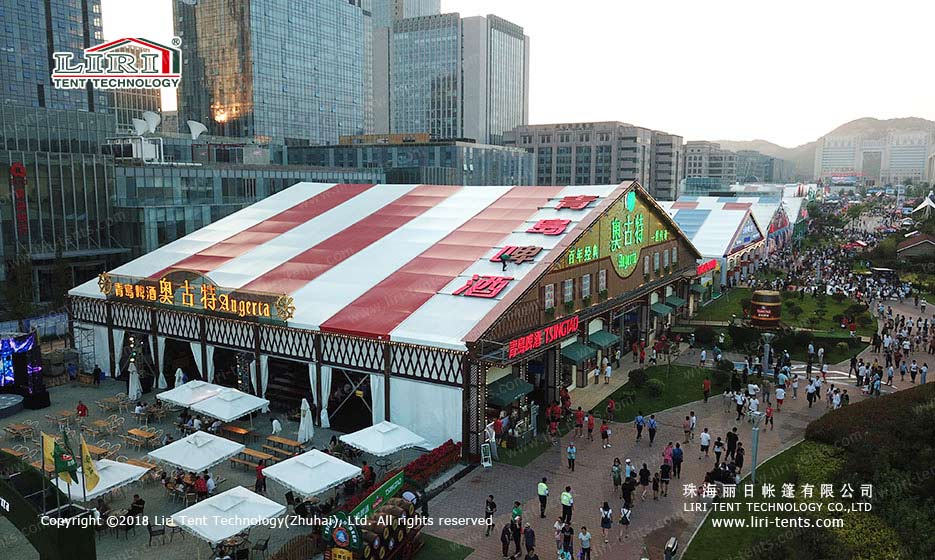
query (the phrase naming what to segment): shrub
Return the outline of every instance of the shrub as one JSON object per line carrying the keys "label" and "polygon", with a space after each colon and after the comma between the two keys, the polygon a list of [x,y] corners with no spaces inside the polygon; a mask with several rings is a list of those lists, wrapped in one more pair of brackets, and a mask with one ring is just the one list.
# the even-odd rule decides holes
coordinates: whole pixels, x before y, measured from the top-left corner
{"label": "shrub", "polygon": [[759,337],[759,333],[754,329],[747,328],[731,325],[728,330],[732,343],[731,349],[732,348],[738,351],[746,351],[746,349],[754,346],[758,343]]}
{"label": "shrub", "polygon": [[645,386],[649,378],[648,374],[646,370],[642,368],[637,369],[633,370],[629,373],[629,382],[633,384],[634,387],[640,387]]}
{"label": "shrub", "polygon": [[832,295],[832,299],[837,303],[841,303],[846,299],[846,295],[841,292],[837,292]]}
{"label": "shrub", "polygon": [[872,323],[872,319],[866,314],[862,314],[856,317],[856,321],[859,327],[867,327]]}
{"label": "shrub", "polygon": [[844,316],[843,314],[837,314],[832,317],[832,319],[836,325],[840,325],[842,323]]}
{"label": "shrub", "polygon": [[699,326],[695,331],[696,343],[703,345],[709,345],[715,340],[717,335],[713,328],[706,326]]}
{"label": "shrub", "polygon": [[820,317],[816,315],[808,318],[808,325],[814,328],[818,326],[818,325],[821,321]]}
{"label": "shrub", "polygon": [[848,343],[843,341],[837,343],[836,346],[839,350],[844,351],[846,352],[850,347]]}
{"label": "shrub", "polygon": [[[717,367],[712,370],[711,375],[714,386],[721,387],[726,387],[729,385],[733,368],[732,364],[727,360],[722,360]],[[723,367],[725,363],[728,367]]]}
{"label": "shrub", "polygon": [[660,397],[664,393],[665,387],[665,383],[660,379],[653,378],[647,381],[646,386],[647,391],[651,397]]}
{"label": "shrub", "polygon": [[867,306],[863,304],[856,304],[856,303],[849,306],[845,311],[845,315],[853,315],[855,316],[863,313],[867,310]]}

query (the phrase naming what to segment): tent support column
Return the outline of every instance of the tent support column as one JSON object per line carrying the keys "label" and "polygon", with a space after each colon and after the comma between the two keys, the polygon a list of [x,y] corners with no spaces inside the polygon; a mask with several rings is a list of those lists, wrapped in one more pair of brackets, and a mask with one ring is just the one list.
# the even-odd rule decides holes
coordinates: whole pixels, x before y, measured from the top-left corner
{"label": "tent support column", "polygon": [[158,333],[158,312],[156,308],[151,309],[151,339],[150,350],[154,367],[154,373],[156,380],[158,380],[161,372],[161,368],[159,352]]}
{"label": "tent support column", "polygon": [[201,349],[201,360],[202,366],[201,373],[207,381],[208,369],[207,347],[206,332],[206,322],[205,318],[202,314],[199,318],[199,338]]}
{"label": "tent support column", "polygon": [[390,410],[390,387],[391,365],[391,348],[389,344],[383,343],[383,350],[384,400],[384,421],[391,421]]}
{"label": "tent support column", "polygon": [[313,356],[316,366],[315,386],[314,389],[317,400],[317,410],[315,415],[314,413],[313,424],[316,426],[321,426],[321,412],[324,408],[327,402],[322,394],[321,376],[322,372],[321,347],[321,340],[319,336],[313,335],[312,343],[314,352]]}
{"label": "tent support column", "polygon": [[254,380],[257,396],[262,396],[262,376],[260,360],[261,352],[260,325],[256,322],[253,326],[253,334],[254,346],[253,350],[254,356],[254,374],[255,378]]}
{"label": "tent support column", "polygon": [[106,319],[109,362],[109,370],[112,378],[116,378],[117,373],[116,368],[116,361],[114,357],[115,351],[115,345],[113,335],[113,318],[112,305],[110,301],[105,301]]}

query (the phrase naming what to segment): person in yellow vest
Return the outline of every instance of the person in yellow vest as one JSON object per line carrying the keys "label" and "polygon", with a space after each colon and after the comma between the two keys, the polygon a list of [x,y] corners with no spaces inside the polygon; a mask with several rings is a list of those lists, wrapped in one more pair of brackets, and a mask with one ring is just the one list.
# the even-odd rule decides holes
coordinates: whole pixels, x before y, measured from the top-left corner
{"label": "person in yellow vest", "polygon": [[540,505],[540,518],[545,518],[545,512],[549,490],[547,483],[547,478],[543,477],[541,481],[538,483],[537,492]]}

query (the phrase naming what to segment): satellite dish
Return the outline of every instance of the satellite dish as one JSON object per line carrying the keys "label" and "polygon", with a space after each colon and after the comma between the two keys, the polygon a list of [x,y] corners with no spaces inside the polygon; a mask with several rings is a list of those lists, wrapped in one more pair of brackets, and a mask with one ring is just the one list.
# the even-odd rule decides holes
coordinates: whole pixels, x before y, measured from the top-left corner
{"label": "satellite dish", "polygon": [[161,121],[161,116],[155,112],[149,111],[144,111],[142,114],[143,120],[147,123],[149,132],[154,133],[156,128]]}
{"label": "satellite dish", "polygon": [[207,127],[201,123],[197,121],[192,120],[188,120],[187,123],[191,133],[192,140],[197,140],[199,136],[203,133],[207,131]]}
{"label": "satellite dish", "polygon": [[132,123],[136,134],[141,136],[147,132],[149,128],[149,126],[147,122],[141,119],[133,118]]}

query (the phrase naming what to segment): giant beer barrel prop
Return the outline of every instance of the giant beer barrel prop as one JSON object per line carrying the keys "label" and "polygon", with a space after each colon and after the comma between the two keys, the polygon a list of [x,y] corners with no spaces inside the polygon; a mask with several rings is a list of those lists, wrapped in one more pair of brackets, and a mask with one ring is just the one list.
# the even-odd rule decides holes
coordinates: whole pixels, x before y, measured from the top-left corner
{"label": "giant beer barrel prop", "polygon": [[405,511],[406,515],[410,516],[413,515],[415,509],[415,505],[407,500],[402,498],[390,498],[386,503],[393,506],[397,507]]}
{"label": "giant beer barrel prop", "polygon": [[779,291],[765,290],[757,290],[753,292],[751,300],[751,319],[754,326],[761,328],[778,328],[781,315],[781,297]]}
{"label": "giant beer barrel prop", "polygon": [[361,533],[363,544],[362,556],[364,560],[372,560],[384,558],[386,553],[383,540],[380,535],[364,529]]}

